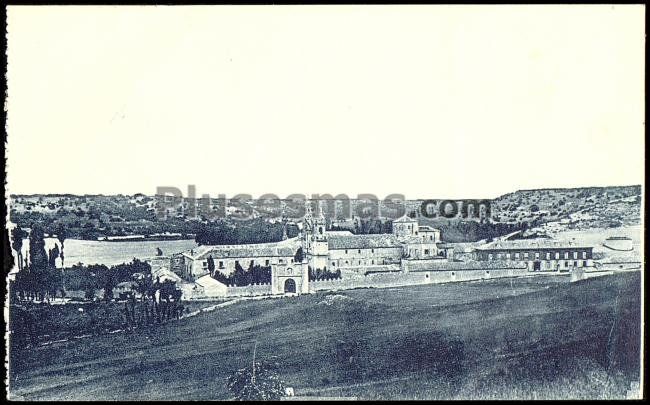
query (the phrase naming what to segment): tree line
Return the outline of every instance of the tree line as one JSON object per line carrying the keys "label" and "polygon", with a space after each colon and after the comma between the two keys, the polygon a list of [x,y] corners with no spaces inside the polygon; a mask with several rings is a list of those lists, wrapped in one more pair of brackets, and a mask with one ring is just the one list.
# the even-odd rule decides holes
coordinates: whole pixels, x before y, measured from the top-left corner
{"label": "tree line", "polygon": [[271,266],[252,265],[252,262],[246,270],[237,262],[235,266],[235,270],[229,275],[226,275],[217,269],[215,268],[214,259],[210,256],[207,260],[208,264],[208,269],[212,278],[228,286],[246,286],[256,284],[270,284],[272,276]]}
{"label": "tree line", "polygon": [[63,261],[63,253],[65,233],[61,230],[59,240],[61,248],[56,244],[52,249],[46,250],[44,238],[44,232],[42,226],[34,225],[29,233],[29,249],[27,257],[23,257],[22,251],[24,239],[28,233],[19,227],[12,229],[13,247],[18,253],[18,272],[11,285],[11,291],[13,298],[41,301],[47,301],[56,296],[59,291],[65,297],[65,290],[63,286],[63,273],[56,266],[56,259],[60,257]]}
{"label": "tree line", "polygon": [[[234,244],[265,243],[282,241],[285,234],[285,226],[281,223],[270,223],[261,218],[253,218],[255,219],[238,221],[235,227],[231,222],[224,220],[217,220],[213,222],[202,224],[196,234],[195,241],[200,245],[217,245]],[[295,224],[286,224],[286,237],[291,238],[297,236],[299,231]]]}

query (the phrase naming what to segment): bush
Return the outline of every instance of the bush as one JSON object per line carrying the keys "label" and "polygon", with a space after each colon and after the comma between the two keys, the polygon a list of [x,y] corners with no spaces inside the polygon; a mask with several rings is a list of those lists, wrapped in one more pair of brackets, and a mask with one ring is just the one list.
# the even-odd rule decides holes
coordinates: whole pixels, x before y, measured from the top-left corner
{"label": "bush", "polygon": [[285,386],[284,382],[280,380],[275,370],[275,366],[269,363],[254,362],[254,367],[249,367],[238,370],[228,378],[227,389],[232,392],[237,400],[279,400],[285,393]]}

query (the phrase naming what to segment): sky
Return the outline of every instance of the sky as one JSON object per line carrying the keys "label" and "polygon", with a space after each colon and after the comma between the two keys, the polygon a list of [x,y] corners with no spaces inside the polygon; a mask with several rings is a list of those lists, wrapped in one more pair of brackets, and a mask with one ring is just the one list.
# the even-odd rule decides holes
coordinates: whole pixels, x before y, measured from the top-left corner
{"label": "sky", "polygon": [[198,194],[233,196],[242,192],[256,197],[270,192],[282,197],[297,193],[374,194],[381,198],[393,193],[412,198],[491,198],[520,189],[643,184],[644,178],[644,9],[641,5],[523,6],[422,6],[12,6],[8,7],[7,192],[13,194],[58,193],[89,194],[155,194],[158,187],[177,187],[184,196],[193,184]]}

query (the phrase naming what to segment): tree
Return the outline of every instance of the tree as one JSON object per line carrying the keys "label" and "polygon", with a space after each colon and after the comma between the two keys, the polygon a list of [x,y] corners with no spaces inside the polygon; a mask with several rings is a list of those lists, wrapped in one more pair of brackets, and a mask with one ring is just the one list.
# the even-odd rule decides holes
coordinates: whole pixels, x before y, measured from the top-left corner
{"label": "tree", "polygon": [[22,253],[23,241],[29,234],[21,228],[17,227],[13,229],[12,228],[13,248],[17,253],[18,261],[18,267],[19,271],[23,271],[23,255]]}
{"label": "tree", "polygon": [[246,272],[239,263],[240,262],[236,262],[235,267],[235,271],[232,273],[231,278],[233,282],[233,284],[240,286],[241,285],[246,285]]}
{"label": "tree", "polygon": [[64,242],[67,236],[67,233],[65,229],[62,225],[58,225],[60,226],[56,229],[57,238],[61,244],[61,250],[60,254],[62,267],[63,267],[64,256],[63,254],[64,246]]}
{"label": "tree", "polygon": [[234,284],[232,278],[225,275],[221,272],[219,271],[215,271],[213,277],[216,280],[228,286]]}
{"label": "tree", "polygon": [[214,259],[211,257],[213,256],[209,256],[207,260],[207,263],[210,276],[213,277],[214,275],[215,270],[215,266]]}
{"label": "tree", "polygon": [[56,260],[59,256],[60,252],[59,251],[58,245],[55,244],[54,248],[50,249],[48,252],[48,264],[50,268],[56,268]]}
{"label": "tree", "polygon": [[294,257],[294,261],[298,263],[302,263],[305,257],[304,252],[302,247],[299,247],[296,252]]}
{"label": "tree", "polygon": [[36,272],[43,272],[47,268],[48,260],[45,249],[44,234],[43,228],[38,225],[34,225],[31,230],[29,237],[29,244],[30,270]]}
{"label": "tree", "polygon": [[117,284],[115,267],[112,267],[98,274],[98,282],[100,286],[104,291],[103,297],[106,302],[111,301],[114,296],[113,290]]}
{"label": "tree", "polygon": [[33,276],[33,282],[35,287],[35,291],[41,300],[44,300],[46,291],[47,291],[46,278],[48,267],[48,257],[45,249],[44,234],[43,228],[40,225],[36,224],[32,226],[29,238],[30,243],[29,248],[30,265],[29,270]]}

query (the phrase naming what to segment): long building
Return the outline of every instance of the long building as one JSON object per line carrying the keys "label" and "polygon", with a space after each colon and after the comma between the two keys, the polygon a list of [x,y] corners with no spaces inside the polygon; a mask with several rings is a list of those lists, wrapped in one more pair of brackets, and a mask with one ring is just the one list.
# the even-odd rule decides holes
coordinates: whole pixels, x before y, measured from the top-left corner
{"label": "long building", "polygon": [[572,268],[593,266],[593,246],[579,245],[568,242],[562,242],[546,239],[524,239],[511,241],[496,241],[477,247],[475,251],[475,259],[481,261],[504,260],[518,262],[526,265],[530,271],[568,271]]}

